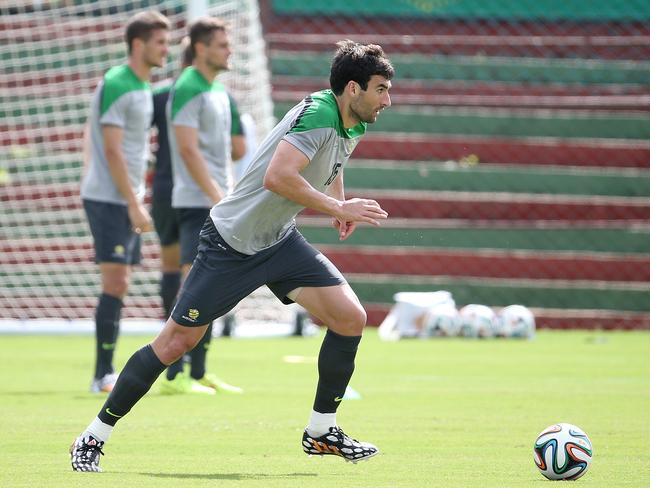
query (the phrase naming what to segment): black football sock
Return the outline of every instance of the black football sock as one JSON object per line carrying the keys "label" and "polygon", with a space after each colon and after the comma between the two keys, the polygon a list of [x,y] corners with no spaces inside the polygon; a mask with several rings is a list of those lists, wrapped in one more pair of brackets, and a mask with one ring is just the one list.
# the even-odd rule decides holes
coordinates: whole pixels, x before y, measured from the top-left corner
{"label": "black football sock", "polygon": [[180,359],[173,363],[167,368],[166,377],[169,381],[174,380],[177,375],[183,371],[184,357],[181,357]]}
{"label": "black football sock", "polygon": [[[170,317],[180,286],[181,280],[181,272],[168,272],[162,274],[160,285],[160,292],[166,319]],[[183,358],[180,359],[168,367],[166,374],[167,380],[173,380],[178,373],[182,372],[183,368]]]}
{"label": "black football sock", "polygon": [[96,357],[95,378],[100,378],[114,371],[112,366],[114,351],[119,331],[119,325],[123,303],[119,298],[103,293],[99,297],[95,318],[96,320]]}
{"label": "black football sock", "polygon": [[319,380],[313,407],[314,411],[321,413],[334,413],[339,406],[354,370],[354,362],[361,336],[343,336],[328,330],[321,346],[318,361]]}
{"label": "black football sock", "polygon": [[206,362],[207,352],[211,344],[212,332],[212,323],[210,323],[204,335],[198,343],[190,353],[191,363],[191,370],[190,374],[193,379],[200,379],[206,374]]}
{"label": "black football sock", "polygon": [[99,419],[106,424],[113,425],[130,411],[133,406],[145,395],[160,374],[166,367],[159,359],[154,352],[150,344],[133,354],[124,367],[112,391],[98,415]]}
{"label": "black football sock", "polygon": [[170,317],[181,282],[181,276],[180,272],[175,272],[171,273],[167,272],[168,273],[163,273],[160,282],[160,294],[162,301],[166,319]]}

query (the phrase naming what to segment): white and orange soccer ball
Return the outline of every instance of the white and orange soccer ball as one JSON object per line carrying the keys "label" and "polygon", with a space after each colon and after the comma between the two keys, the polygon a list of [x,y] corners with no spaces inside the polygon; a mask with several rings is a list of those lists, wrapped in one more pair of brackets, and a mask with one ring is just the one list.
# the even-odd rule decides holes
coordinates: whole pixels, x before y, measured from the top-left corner
{"label": "white and orange soccer ball", "polygon": [[533,451],[535,464],[543,476],[551,480],[574,480],[583,476],[591,464],[593,453],[591,441],[583,430],[574,425],[566,423],[558,423],[548,427],[541,432],[535,441]]}

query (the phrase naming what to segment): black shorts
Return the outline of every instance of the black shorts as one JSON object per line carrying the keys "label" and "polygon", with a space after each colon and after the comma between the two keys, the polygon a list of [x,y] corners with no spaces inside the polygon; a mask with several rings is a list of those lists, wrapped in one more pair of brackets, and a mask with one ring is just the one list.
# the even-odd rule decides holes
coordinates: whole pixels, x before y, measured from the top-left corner
{"label": "black shorts", "polygon": [[220,236],[209,217],[201,230],[197,256],[177,298],[177,303],[172,313],[173,320],[184,326],[202,326],[230,311],[237,303],[264,284],[285,304],[293,303],[286,295],[294,289],[302,287],[321,287],[341,285],[346,282],[339,270],[321,253],[307,242],[300,232],[294,229],[280,242],[253,255],[242,254],[230,247]]}
{"label": "black shorts", "polygon": [[127,207],[123,205],[84,199],[83,204],[94,241],[96,263],[110,262],[131,265],[141,263],[141,236],[133,231]]}
{"label": "black shorts", "polygon": [[158,235],[161,246],[168,246],[179,242],[179,225],[177,211],[172,207],[170,199],[157,198],[152,200],[152,217],[155,229]]}
{"label": "black shorts", "polygon": [[210,213],[210,208],[176,208],[180,230],[180,253],[181,265],[192,264],[197,254],[199,242],[199,235]]}

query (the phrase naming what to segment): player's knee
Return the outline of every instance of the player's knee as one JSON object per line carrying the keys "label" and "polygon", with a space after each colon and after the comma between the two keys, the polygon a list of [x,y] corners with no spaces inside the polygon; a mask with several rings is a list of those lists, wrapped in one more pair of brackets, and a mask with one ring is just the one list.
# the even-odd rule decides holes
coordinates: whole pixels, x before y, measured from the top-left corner
{"label": "player's knee", "polygon": [[129,283],[127,275],[122,277],[113,277],[110,279],[104,281],[103,288],[103,292],[109,295],[114,296],[119,298],[123,298],[127,294]]}
{"label": "player's knee", "polygon": [[176,359],[178,359],[194,348],[199,341],[201,337],[193,333],[194,331],[188,328],[181,333],[173,335],[170,342],[170,349]]}
{"label": "player's knee", "polygon": [[176,336],[172,336],[162,343],[158,345],[159,353],[159,357],[162,362],[166,364],[170,364],[181,358],[190,349],[186,347],[187,342]]}
{"label": "player's knee", "polygon": [[194,348],[201,336],[197,329],[185,327],[168,322],[165,327],[154,341],[152,345],[156,353],[161,361],[166,364],[170,364],[178,360],[187,352]]}
{"label": "player's knee", "polygon": [[359,331],[358,332],[360,336],[367,323],[367,316],[366,312],[363,308],[359,306],[360,307],[356,307],[353,316],[352,326],[355,331]]}
{"label": "player's knee", "polygon": [[334,331],[343,335],[356,336],[361,335],[366,324],[367,318],[365,310],[360,306],[355,306],[347,309],[341,316],[334,320],[331,327]]}

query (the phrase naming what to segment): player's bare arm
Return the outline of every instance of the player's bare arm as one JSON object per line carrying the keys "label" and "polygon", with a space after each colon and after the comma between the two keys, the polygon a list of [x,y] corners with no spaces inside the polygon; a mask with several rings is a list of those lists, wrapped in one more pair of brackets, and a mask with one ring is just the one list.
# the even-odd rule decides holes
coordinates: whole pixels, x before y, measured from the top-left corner
{"label": "player's bare arm", "polygon": [[241,135],[231,135],[231,157],[234,162],[240,159],[245,155],[246,151],[246,141],[245,136]]}
{"label": "player's bare arm", "polygon": [[151,217],[145,207],[138,200],[129,180],[127,167],[127,163],[121,148],[123,136],[123,129],[116,126],[104,125],[102,129],[104,144],[104,149],[111,176],[118,190],[127,202],[129,218],[133,227],[136,232],[146,232],[152,229]]}
{"label": "player's bare arm", "polygon": [[375,200],[355,198],[348,200],[342,200],[322,193],[309,184],[299,173],[309,164],[309,159],[298,149],[286,141],[280,141],[265,173],[264,185],[266,189],[305,207],[325,213],[345,222],[363,222],[378,226],[382,220],[387,218],[387,214]]}
{"label": "player's bare arm", "polygon": [[[341,241],[345,240],[353,233],[356,228],[356,222],[340,220],[337,218],[333,218],[332,224],[339,234],[339,238]],[[341,173],[337,176],[328,189],[328,194],[341,201],[345,201],[345,196],[343,178],[344,173],[342,170]]]}
{"label": "player's bare arm", "polygon": [[201,154],[199,147],[199,134],[198,129],[192,127],[182,126],[174,126],[175,135],[178,142],[179,152],[185,164],[190,175],[205,194],[211,199],[213,204],[217,203],[224,197],[224,192],[215,180],[210,175],[207,164]]}
{"label": "player's bare arm", "polygon": [[84,177],[90,167],[91,153],[91,145],[90,124],[86,123],[84,126],[82,142],[83,173]]}

